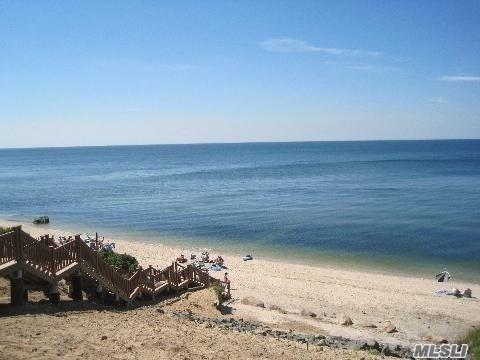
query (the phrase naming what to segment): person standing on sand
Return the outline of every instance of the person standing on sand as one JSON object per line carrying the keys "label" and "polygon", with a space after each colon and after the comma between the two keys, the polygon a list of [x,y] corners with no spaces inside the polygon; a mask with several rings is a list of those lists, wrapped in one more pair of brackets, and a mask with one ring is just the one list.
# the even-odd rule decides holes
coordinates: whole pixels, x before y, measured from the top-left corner
{"label": "person standing on sand", "polygon": [[225,287],[225,290],[229,297],[230,297],[230,281],[228,277],[228,273],[226,271],[225,273],[223,282]]}

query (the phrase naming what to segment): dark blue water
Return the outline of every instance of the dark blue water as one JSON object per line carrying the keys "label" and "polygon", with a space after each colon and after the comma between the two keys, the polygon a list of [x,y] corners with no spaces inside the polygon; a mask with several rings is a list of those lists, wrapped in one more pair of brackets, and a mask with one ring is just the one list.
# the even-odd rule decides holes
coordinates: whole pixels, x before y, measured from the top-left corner
{"label": "dark blue water", "polygon": [[49,215],[54,225],[133,236],[139,239],[192,243],[275,257],[288,257],[300,261],[385,267],[415,274],[447,268],[461,277],[476,280],[480,277],[480,140],[456,141],[403,141],[279,143],[97,147],[0,150],[0,217],[29,220],[38,215]]}

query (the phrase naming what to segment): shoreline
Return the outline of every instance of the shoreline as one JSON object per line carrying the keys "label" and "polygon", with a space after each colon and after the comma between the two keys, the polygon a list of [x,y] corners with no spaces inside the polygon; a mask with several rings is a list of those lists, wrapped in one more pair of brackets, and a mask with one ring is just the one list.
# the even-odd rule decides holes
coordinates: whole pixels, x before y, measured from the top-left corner
{"label": "shoreline", "polygon": [[[255,259],[284,264],[304,266],[310,266],[316,268],[327,269],[375,274],[406,278],[432,280],[435,274],[447,267],[434,265],[420,266],[414,263],[400,266],[400,262],[378,262],[378,258],[373,257],[359,262],[361,255],[345,254],[332,251],[324,251],[315,254],[316,258],[310,257],[303,257],[299,254],[284,253],[266,248],[253,251],[241,251],[239,245],[225,244],[216,244],[203,240],[195,244],[193,239],[179,238],[172,236],[159,236],[117,232],[113,229],[106,229],[106,235],[99,233],[100,237],[117,242],[123,242],[172,248],[184,251],[200,252],[205,250],[232,257],[241,257],[247,253],[252,253]],[[23,224],[23,228],[36,233],[67,234],[72,235],[82,233],[88,233],[94,235],[89,229],[69,224],[51,225],[33,225],[26,219],[16,218],[7,218],[0,216],[0,226],[13,226],[11,224]],[[480,285],[480,275],[475,272],[467,273],[455,271],[448,267],[449,271],[461,282]],[[372,259],[377,259],[377,263],[372,264]],[[247,243],[246,248],[251,246]],[[412,269],[413,264],[417,266]]]}
{"label": "shoreline", "polygon": [[[233,300],[230,304],[234,316],[248,320],[260,321],[281,328],[306,330],[354,339],[371,339],[396,344],[410,344],[430,336],[441,336],[453,342],[473,327],[480,325],[480,300],[476,298],[470,299],[459,299],[449,296],[436,296],[435,291],[441,288],[448,289],[455,287],[461,290],[471,288],[474,297],[480,295],[480,284],[454,280],[445,284],[436,283],[434,279],[378,273],[358,270],[297,264],[261,258],[245,262],[238,256],[222,252],[232,285]],[[200,255],[201,249],[192,247],[144,243],[115,238],[116,252],[132,254],[142,266],[152,265],[161,268],[170,264],[182,252],[188,259],[191,251]],[[74,233],[47,227],[23,224],[23,229],[35,236],[47,233],[67,235]],[[242,304],[241,299],[252,295],[264,303],[264,307],[256,307]],[[383,331],[383,324],[390,320],[397,328],[397,332],[389,334]],[[345,314],[353,320],[353,326],[341,326],[341,320]],[[0,220],[0,226],[11,226],[18,222]],[[222,279],[224,271],[218,272],[210,271],[212,276]],[[313,312],[316,316],[301,316],[302,311]],[[220,253],[210,250],[211,259]],[[283,311],[268,310],[270,307],[280,307]]]}

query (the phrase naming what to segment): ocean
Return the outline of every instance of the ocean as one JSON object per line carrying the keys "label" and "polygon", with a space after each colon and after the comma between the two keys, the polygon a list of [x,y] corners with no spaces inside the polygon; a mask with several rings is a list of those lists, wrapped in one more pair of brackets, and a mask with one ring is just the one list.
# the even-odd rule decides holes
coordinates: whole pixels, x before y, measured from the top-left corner
{"label": "ocean", "polygon": [[237,254],[251,253],[255,256],[306,263],[394,272],[416,276],[432,276],[446,267],[455,278],[480,282],[480,140],[450,140],[446,141],[386,141],[211,144],[12,149],[0,149],[0,218],[31,222],[35,216],[49,215],[52,227],[93,232],[151,243],[158,242],[200,248],[206,247]]}

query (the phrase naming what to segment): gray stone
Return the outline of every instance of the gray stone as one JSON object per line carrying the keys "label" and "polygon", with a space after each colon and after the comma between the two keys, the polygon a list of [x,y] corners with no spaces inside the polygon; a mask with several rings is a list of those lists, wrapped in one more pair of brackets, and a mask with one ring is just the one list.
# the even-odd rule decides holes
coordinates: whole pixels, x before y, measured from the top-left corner
{"label": "gray stone", "polygon": [[269,306],[269,310],[273,311],[277,311],[283,314],[288,314],[286,313],[288,312],[279,306],[274,304]]}
{"label": "gray stone", "polygon": [[256,298],[251,296],[247,296],[241,300],[241,303],[245,305],[254,306],[263,308],[265,307],[264,302]]}
{"label": "gray stone", "polygon": [[360,341],[336,336],[310,335],[295,332],[291,330],[290,331],[274,330],[257,322],[252,322],[240,320],[237,321],[230,318],[214,318],[204,317],[179,311],[173,311],[172,314],[180,318],[185,318],[196,323],[202,323],[202,327],[211,328],[217,327],[226,331],[240,332],[281,339],[285,339],[296,342],[314,344],[320,346],[327,346],[331,348],[352,349],[361,349],[359,348],[381,350],[384,355],[406,358],[411,358],[412,354],[411,349],[397,345],[390,347],[384,344],[379,344],[374,340]]}
{"label": "gray stone", "polygon": [[445,338],[441,336],[431,335],[427,336],[426,336],[424,340],[431,343],[438,344],[443,344],[448,343],[448,340]]}
{"label": "gray stone", "polygon": [[302,309],[300,313],[303,316],[307,316],[315,318],[317,316],[316,313],[313,312],[308,310]]}
{"label": "gray stone", "polygon": [[261,329],[258,329],[254,331],[254,334],[257,335],[265,336],[267,335],[266,331],[265,331]]}
{"label": "gray stone", "polygon": [[376,340],[372,339],[367,339],[361,347],[361,349],[365,350],[369,349],[380,350],[381,348],[379,344]]}
{"label": "gray stone", "polygon": [[343,315],[340,320],[340,324],[345,326],[349,326],[353,325],[353,321],[352,320],[349,316],[345,315]]}
{"label": "gray stone", "polygon": [[368,323],[360,325],[365,328],[377,328],[377,325],[376,325],[372,323]]}
{"label": "gray stone", "polygon": [[390,321],[386,321],[384,324],[383,328],[385,332],[389,333],[393,333],[397,331],[396,326],[391,323]]}

